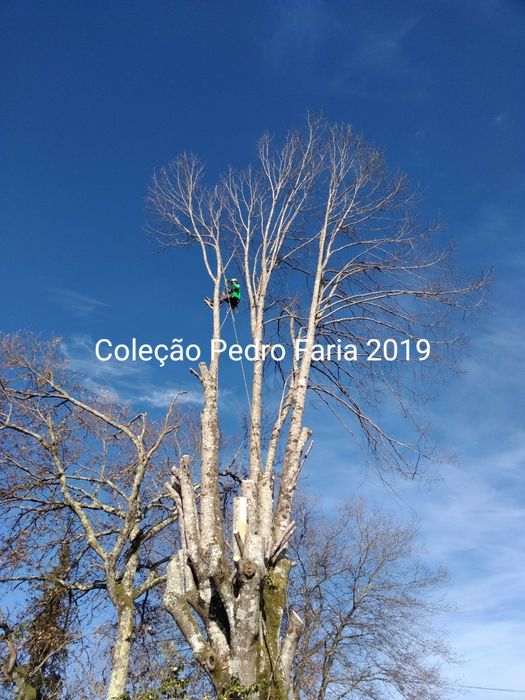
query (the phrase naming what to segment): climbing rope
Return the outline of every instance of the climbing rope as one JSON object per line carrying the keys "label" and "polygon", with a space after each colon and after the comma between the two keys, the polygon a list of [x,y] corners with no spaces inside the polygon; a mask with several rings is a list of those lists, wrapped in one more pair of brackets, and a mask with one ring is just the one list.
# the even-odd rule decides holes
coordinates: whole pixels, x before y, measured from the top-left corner
{"label": "climbing rope", "polygon": [[[243,357],[241,353],[240,362],[243,379],[246,395],[250,411],[250,422],[253,428],[253,423],[251,399],[248,387]],[[237,345],[240,345],[234,314],[233,308],[229,305],[228,311],[220,327],[219,333],[220,332],[230,313],[235,337]],[[228,287],[228,281],[226,277],[226,267],[222,268],[222,273],[226,290]]]}
{"label": "climbing rope", "polygon": [[[249,407],[250,423],[251,428],[254,428],[251,397],[249,392],[247,378],[242,354],[241,353],[240,361],[243,380],[247,401]],[[234,311],[230,305],[227,313],[220,327],[221,331],[229,313],[232,319],[232,324],[237,345],[240,345],[236,324]],[[258,444],[258,450],[259,466],[262,470],[263,464],[260,441]],[[226,289],[228,288],[228,281],[226,277],[226,272],[227,264],[226,267],[222,269],[222,273]]]}
{"label": "climbing rope", "polygon": [[230,306],[220,326],[219,330],[219,334],[221,333],[222,329],[225,324],[229,314],[232,312],[231,306]]}

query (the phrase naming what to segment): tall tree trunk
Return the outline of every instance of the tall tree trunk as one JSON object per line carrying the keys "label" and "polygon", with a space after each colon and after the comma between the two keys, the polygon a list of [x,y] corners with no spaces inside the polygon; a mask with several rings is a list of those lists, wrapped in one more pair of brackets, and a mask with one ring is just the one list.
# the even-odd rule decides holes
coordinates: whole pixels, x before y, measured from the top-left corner
{"label": "tall tree trunk", "polygon": [[134,623],[134,606],[130,599],[129,604],[125,603],[118,608],[117,634],[113,654],[111,675],[107,695],[107,700],[121,700],[125,692],[128,677],[132,635]]}

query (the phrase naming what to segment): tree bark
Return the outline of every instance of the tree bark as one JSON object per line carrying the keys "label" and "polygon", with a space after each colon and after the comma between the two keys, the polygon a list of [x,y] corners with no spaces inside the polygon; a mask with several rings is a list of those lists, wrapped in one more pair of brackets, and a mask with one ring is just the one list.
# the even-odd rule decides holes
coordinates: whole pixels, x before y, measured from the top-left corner
{"label": "tree bark", "polygon": [[128,676],[131,645],[134,623],[134,608],[132,600],[130,598],[129,601],[125,601],[118,610],[117,634],[112,659],[112,668],[110,680],[107,693],[107,700],[121,700],[125,692]]}

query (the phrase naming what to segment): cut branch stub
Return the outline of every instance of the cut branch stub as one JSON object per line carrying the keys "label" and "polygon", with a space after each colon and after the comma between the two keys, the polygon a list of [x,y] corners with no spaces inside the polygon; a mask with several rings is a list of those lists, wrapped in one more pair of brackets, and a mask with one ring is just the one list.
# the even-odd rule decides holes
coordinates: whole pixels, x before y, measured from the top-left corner
{"label": "cut branch stub", "polygon": [[243,557],[244,551],[244,544],[246,540],[247,528],[247,522],[248,516],[247,512],[248,508],[247,498],[242,496],[240,497],[235,497],[233,505],[233,512],[234,560],[237,561]]}

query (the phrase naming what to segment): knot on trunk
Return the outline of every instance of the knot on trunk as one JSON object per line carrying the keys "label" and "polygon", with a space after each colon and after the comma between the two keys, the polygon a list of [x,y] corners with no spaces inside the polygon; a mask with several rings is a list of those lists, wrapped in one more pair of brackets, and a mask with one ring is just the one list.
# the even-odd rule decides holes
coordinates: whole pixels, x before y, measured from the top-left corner
{"label": "knot on trunk", "polygon": [[210,673],[214,671],[216,669],[217,663],[217,658],[214,652],[209,652],[206,656],[204,660],[204,663],[207,669]]}
{"label": "knot on trunk", "polygon": [[243,560],[241,567],[241,573],[246,579],[250,579],[254,577],[256,573],[257,569],[256,565],[253,561],[249,560]]}

